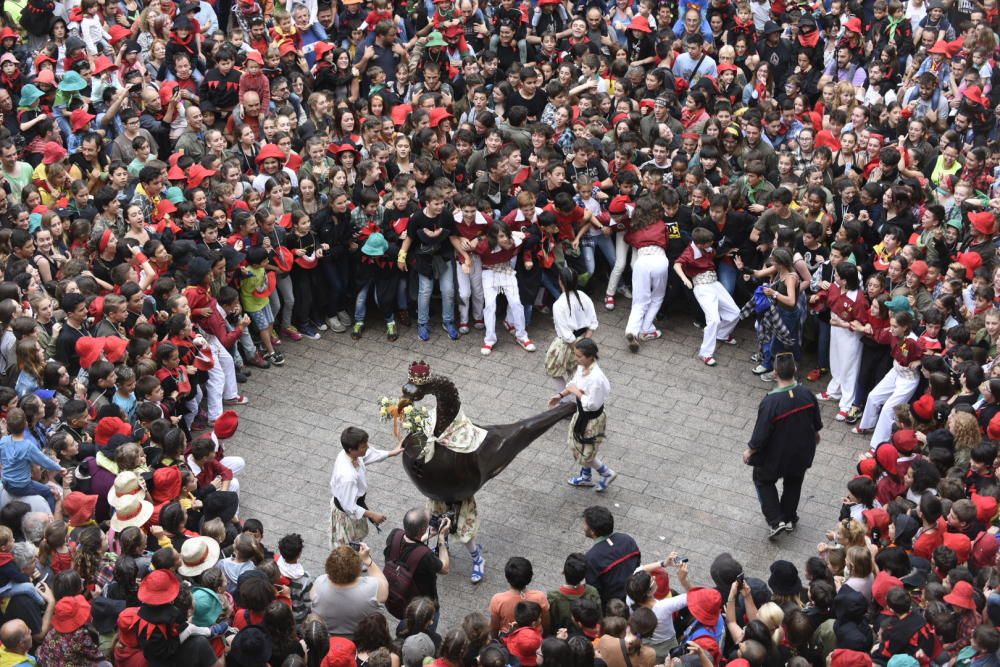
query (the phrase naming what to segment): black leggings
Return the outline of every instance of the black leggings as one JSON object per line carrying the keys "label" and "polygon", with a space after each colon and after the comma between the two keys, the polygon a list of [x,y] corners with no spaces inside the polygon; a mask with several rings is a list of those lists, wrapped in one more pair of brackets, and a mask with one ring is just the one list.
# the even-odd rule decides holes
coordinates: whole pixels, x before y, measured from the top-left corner
{"label": "black leggings", "polygon": [[854,403],[856,407],[864,408],[870,391],[877,385],[892,367],[892,359],[889,346],[883,345],[872,345],[865,342],[863,346],[856,386]]}

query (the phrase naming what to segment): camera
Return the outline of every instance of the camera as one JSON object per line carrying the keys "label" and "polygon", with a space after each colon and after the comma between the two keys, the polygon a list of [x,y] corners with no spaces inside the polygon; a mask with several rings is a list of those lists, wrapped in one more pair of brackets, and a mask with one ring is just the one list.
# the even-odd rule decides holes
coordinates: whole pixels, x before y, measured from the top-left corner
{"label": "camera", "polygon": [[680,658],[687,654],[688,650],[686,644],[681,644],[670,649],[669,653],[669,657],[674,658]]}
{"label": "camera", "polygon": [[448,520],[453,527],[456,521],[456,516],[454,510],[441,513],[432,513],[429,520],[429,525],[433,532],[438,532],[444,520]]}

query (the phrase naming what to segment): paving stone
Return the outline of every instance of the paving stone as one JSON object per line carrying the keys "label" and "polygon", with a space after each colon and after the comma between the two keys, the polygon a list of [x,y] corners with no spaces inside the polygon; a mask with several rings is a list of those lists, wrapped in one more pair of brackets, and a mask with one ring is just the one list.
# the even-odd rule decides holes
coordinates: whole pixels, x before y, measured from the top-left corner
{"label": "paving stone", "polygon": [[[768,543],[749,471],[740,458],[755,420],[758,403],[771,387],[749,373],[754,334],[746,325],[737,330],[738,347],[719,346],[717,368],[707,368],[695,358],[700,334],[685,316],[666,323],[662,340],[643,344],[637,356],[626,349],[623,328],[629,311],[621,307],[612,312],[599,310],[601,325],[594,337],[601,348],[601,365],[612,383],[607,440],[601,456],[621,474],[605,495],[571,487],[564,482],[575,470],[566,443],[566,423],[557,424],[477,494],[487,574],[480,586],[470,584],[471,560],[463,547],[452,544],[453,572],[439,581],[445,627],[459,622],[467,613],[486,611],[491,595],[505,589],[502,564],[514,554],[533,560],[536,588],[558,587],[564,556],[590,547],[582,531],[582,511],[591,504],[606,505],[616,516],[616,528],[635,536],[647,561],[675,551],[689,557],[693,581],[706,584],[711,559],[726,550],[742,561],[748,573],[766,579],[770,562],[780,556],[802,565],[836,519],[839,501],[866,440],[849,435],[846,426],[834,422],[835,406],[823,404],[825,427],[813,470],[807,475],[796,533]],[[239,409],[242,424],[226,451],[247,458],[247,469],[241,477],[241,514],[264,520],[268,547],[288,532],[299,532],[306,541],[304,565],[316,577],[328,552],[329,495],[328,482],[342,429],[350,424],[367,429],[376,447],[392,448],[391,426],[377,421],[377,399],[398,396],[410,361],[422,359],[457,383],[466,413],[477,424],[506,423],[542,411],[553,390],[543,368],[544,353],[553,336],[550,319],[537,315],[530,332],[540,352],[524,353],[504,333],[493,356],[481,357],[477,331],[452,343],[437,326],[427,344],[416,339],[416,328],[403,328],[395,345],[373,330],[359,342],[326,331],[321,340],[285,344],[286,367],[255,371],[245,390],[252,404]],[[406,509],[425,504],[396,458],[369,468],[369,504],[390,517],[380,534],[373,530],[367,540],[380,559],[388,529],[399,525]]]}

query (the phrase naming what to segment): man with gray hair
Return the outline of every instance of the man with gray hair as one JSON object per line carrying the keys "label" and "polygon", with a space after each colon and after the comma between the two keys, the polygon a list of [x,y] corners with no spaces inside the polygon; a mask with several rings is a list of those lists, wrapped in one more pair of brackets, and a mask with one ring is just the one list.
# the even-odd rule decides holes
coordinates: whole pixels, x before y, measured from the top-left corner
{"label": "man with gray hair", "polygon": [[[9,621],[0,630],[0,640],[10,652],[10,646],[3,637],[3,631],[12,622],[17,621],[25,625],[30,634],[30,638],[36,645],[40,643],[49,630],[55,605],[53,592],[45,582],[40,582],[36,586],[45,603],[44,607],[40,606],[33,596],[17,595],[9,598],[3,617]],[[37,548],[28,542],[16,542],[12,551],[13,560],[18,569],[28,577],[37,577]]]}
{"label": "man with gray hair", "polygon": [[26,514],[22,519],[22,532],[26,541],[38,547],[43,539],[44,531],[48,524],[53,518],[51,514],[33,511]]}
{"label": "man with gray hair", "polygon": [[[387,567],[393,563],[402,564],[410,573],[412,584],[409,591],[401,591],[404,597],[427,597],[435,601],[439,600],[436,582],[437,574],[448,574],[450,567],[450,560],[446,538],[452,526],[448,518],[442,517],[439,524],[433,529],[430,524],[431,516],[425,508],[413,508],[404,515],[403,528],[397,528],[391,531],[387,538],[384,554]],[[437,537],[436,549],[432,549],[426,544],[435,533]],[[398,616],[395,612],[400,609],[390,609],[391,613]],[[390,600],[396,597],[390,590]],[[400,606],[404,607],[408,600]]]}

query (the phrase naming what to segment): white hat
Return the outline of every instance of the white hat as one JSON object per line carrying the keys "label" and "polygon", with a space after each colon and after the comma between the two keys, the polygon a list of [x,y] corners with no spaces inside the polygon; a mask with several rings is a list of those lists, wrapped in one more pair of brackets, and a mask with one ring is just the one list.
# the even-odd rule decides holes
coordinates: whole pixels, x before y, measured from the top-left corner
{"label": "white hat", "polygon": [[180,553],[181,559],[181,564],[178,568],[178,573],[187,577],[194,577],[215,566],[219,558],[220,552],[220,545],[215,539],[204,536],[199,536],[186,539],[182,545]]}
{"label": "white hat", "polygon": [[117,507],[127,498],[134,495],[144,499],[145,495],[145,487],[139,475],[133,471],[123,471],[116,476],[114,483],[107,496],[108,502],[111,507]]}
{"label": "white hat", "polygon": [[146,524],[153,515],[154,509],[153,504],[136,495],[122,497],[110,522],[112,528],[117,532],[131,526],[140,527]]}

